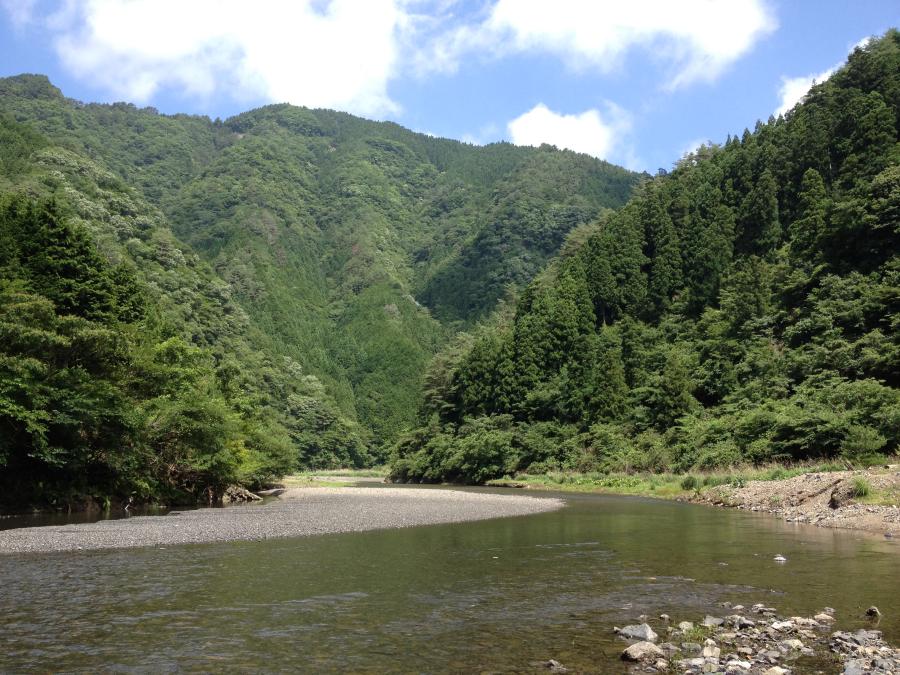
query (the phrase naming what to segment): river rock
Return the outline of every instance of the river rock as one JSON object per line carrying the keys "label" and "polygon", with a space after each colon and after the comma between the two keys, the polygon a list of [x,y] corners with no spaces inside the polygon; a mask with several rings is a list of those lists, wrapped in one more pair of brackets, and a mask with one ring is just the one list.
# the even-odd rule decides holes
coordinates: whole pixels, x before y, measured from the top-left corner
{"label": "river rock", "polygon": [[735,628],[740,629],[753,627],[756,625],[754,621],[740,615],[735,614],[727,617],[725,621],[730,625],[733,625]]}
{"label": "river rock", "polygon": [[286,492],[286,488],[270,488],[272,489],[260,490],[256,494],[262,497],[275,496],[279,496],[285,492]]}
{"label": "river rock", "polygon": [[703,621],[703,626],[707,627],[714,628],[724,625],[724,620],[720,618],[707,615]]}
{"label": "river rock", "polygon": [[851,502],[855,494],[855,487],[850,480],[840,482],[832,491],[829,500],[829,507],[832,509],[838,509],[846,505]]}
{"label": "river rock", "polygon": [[657,642],[658,636],[647,623],[643,623],[638,625],[631,625],[620,629],[616,629],[617,634],[630,639],[634,639],[651,642]]}
{"label": "river rock", "polygon": [[820,623],[832,623],[835,621],[834,617],[829,614],[823,613],[819,613],[821,614],[816,614],[813,618]]}
{"label": "river rock", "polygon": [[687,621],[683,621],[678,624],[678,629],[684,632],[691,631],[694,627],[694,623]]}
{"label": "river rock", "polygon": [[[653,659],[649,656],[629,671],[633,674],[665,671],[674,667],[675,671],[687,675],[714,673],[721,675],[741,675],[748,672],[757,675],[789,675],[792,671],[788,666],[800,657],[835,658],[835,672],[851,675],[878,673],[900,675],[900,650],[887,644],[880,630],[837,631],[829,635],[821,630],[830,620],[799,617],[786,618],[776,615],[770,618],[760,618],[756,625],[746,625],[733,629],[732,624],[742,617],[731,615],[718,622],[710,620],[709,637],[702,645],[686,642],[682,644],[685,656],[677,661],[672,649],[665,652],[671,660],[668,668],[657,668]],[[675,635],[679,634],[675,629],[669,628]],[[637,648],[639,654],[645,653],[643,649]],[[679,628],[690,622],[681,622]],[[830,612],[821,612],[831,617]],[[811,626],[820,630],[810,630]]]}
{"label": "river rock", "polygon": [[701,653],[703,657],[708,658],[718,659],[721,654],[721,650],[713,640],[707,639],[705,643]]}
{"label": "river rock", "polygon": [[552,673],[556,673],[561,675],[569,672],[567,668],[562,664],[558,661],[554,659],[550,659],[543,663],[544,667]]}
{"label": "river rock", "polygon": [[666,654],[670,658],[677,653],[681,651],[681,649],[675,645],[669,642],[667,642],[659,645],[659,646]]}
{"label": "river rock", "polygon": [[646,641],[642,641],[631,645],[622,652],[621,659],[628,661],[639,661],[654,660],[664,658],[665,654],[660,648],[651,642]]}
{"label": "river rock", "polygon": [[224,490],[222,497],[222,503],[236,503],[256,501],[261,501],[262,498],[246,489],[239,486],[230,486]]}

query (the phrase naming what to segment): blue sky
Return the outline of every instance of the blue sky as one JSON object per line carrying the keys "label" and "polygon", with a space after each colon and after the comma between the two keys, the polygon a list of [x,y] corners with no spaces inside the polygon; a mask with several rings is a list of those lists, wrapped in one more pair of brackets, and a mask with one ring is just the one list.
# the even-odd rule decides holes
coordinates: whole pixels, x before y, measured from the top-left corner
{"label": "blue sky", "polygon": [[507,140],[522,144],[553,143],[637,169],[669,168],[687,151],[704,141],[719,142],[798,100],[813,80],[826,78],[859,41],[900,24],[898,0],[554,0],[548,3],[529,0],[255,0],[0,0],[0,76],[29,72],[43,72],[70,97],[86,101],[129,101],[168,113],[187,112],[223,118],[272,101],[335,108],[377,119],[389,119],[422,132],[479,143]]}

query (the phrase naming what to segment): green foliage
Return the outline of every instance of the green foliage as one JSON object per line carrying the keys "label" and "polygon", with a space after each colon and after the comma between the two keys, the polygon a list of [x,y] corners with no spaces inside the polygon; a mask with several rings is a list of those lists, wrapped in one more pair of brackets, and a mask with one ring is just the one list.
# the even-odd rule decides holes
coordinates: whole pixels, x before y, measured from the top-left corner
{"label": "green foliage", "polygon": [[[646,181],[627,205],[585,230],[522,293],[514,313],[481,330],[474,343],[458,345],[451,357],[441,357],[442,375],[429,392],[430,400],[452,401],[452,405],[429,408],[429,424],[394,449],[396,463],[410,456],[429,468],[429,480],[454,478],[454,466],[443,461],[444,471],[428,460],[429,429],[439,431],[445,448],[458,443],[468,416],[503,416],[516,430],[504,461],[515,471],[573,469],[582,472],[705,471],[754,464],[811,460],[869,462],[880,453],[894,453],[900,444],[900,248],[900,144],[900,33],[893,31],[850,56],[848,64],[785,116],[717,146],[705,146],[681,160],[671,173]],[[520,441],[550,427],[566,434],[553,440],[559,450],[523,451]],[[416,478],[415,468],[409,465],[405,476]]]}
{"label": "green foliage", "polygon": [[297,460],[278,422],[252,419],[229,405],[217,381],[210,352],[190,345],[179,337],[162,338],[148,318],[147,295],[130,269],[106,263],[83,230],[60,216],[53,202],[33,202],[17,196],[0,206],[0,241],[4,242],[0,273],[0,464],[4,469],[0,477],[4,502],[37,504],[98,494],[172,499],[215,498],[228,483],[266,481],[295,467]]}
{"label": "green foliage", "polygon": [[[0,374],[1,461],[8,464],[3,483],[30,500],[97,493],[171,499],[213,497],[228,481],[256,485],[298,468],[361,466],[384,460],[384,446],[416,420],[418,396],[427,363],[460,325],[470,326],[530,278],[559,249],[569,232],[590,222],[604,209],[623,205],[638,177],[633,173],[576,153],[499,144],[482,149],[331,111],[271,105],[224,121],[182,115],[168,116],[127,104],[87,105],[67,99],[41,75],[0,79],[0,284],[11,300],[3,309],[5,342]],[[482,462],[473,448],[460,455],[478,477]],[[508,368],[494,390],[514,391]],[[451,397],[439,404],[443,413],[461,404]],[[2,199],[5,194],[28,194],[29,199]]]}
{"label": "green foliage", "polygon": [[694,475],[688,473],[682,480],[680,484],[681,488],[686,491],[695,490],[699,488],[701,484],[700,480]]}
{"label": "green foliage", "polygon": [[851,497],[858,499],[866,497],[870,495],[872,491],[871,485],[869,483],[866,479],[859,477],[861,478],[855,478],[853,484],[851,492]]}

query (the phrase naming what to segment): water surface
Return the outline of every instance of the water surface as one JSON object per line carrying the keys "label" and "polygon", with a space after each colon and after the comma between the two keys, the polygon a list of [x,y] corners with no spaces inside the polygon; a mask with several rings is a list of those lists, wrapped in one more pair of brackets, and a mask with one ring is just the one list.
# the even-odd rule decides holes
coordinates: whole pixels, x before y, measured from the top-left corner
{"label": "water surface", "polygon": [[[783,613],[809,615],[827,605],[836,608],[841,629],[866,625],[861,615],[870,604],[878,604],[885,615],[880,627],[893,642],[900,641],[900,545],[874,536],[786,523],[765,515],[635,498],[588,495],[556,495],[569,505],[557,512],[480,522],[269,541],[0,557],[0,671],[164,672],[185,671],[280,671],[357,672],[538,671],[535,663],[553,658],[581,672],[622,672],[618,656],[624,646],[610,630],[645,614],[669,613],[675,620],[696,620],[707,612],[724,614],[718,602],[768,603]],[[789,559],[785,565],[771,560],[778,552]]]}

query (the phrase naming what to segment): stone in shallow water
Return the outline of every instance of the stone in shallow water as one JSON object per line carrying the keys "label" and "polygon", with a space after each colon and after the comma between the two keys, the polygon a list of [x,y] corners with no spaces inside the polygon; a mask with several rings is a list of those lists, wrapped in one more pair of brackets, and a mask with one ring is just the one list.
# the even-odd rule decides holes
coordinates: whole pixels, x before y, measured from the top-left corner
{"label": "stone in shallow water", "polygon": [[657,646],[651,642],[641,641],[630,646],[623,651],[621,658],[627,661],[641,661],[653,659],[655,660],[665,656],[664,652]]}
{"label": "stone in shallow water", "polygon": [[638,625],[631,625],[617,630],[616,632],[623,637],[645,641],[656,642],[658,638],[658,636],[647,623],[643,623]]}
{"label": "stone in shallow water", "polygon": [[709,658],[717,659],[721,656],[721,651],[719,647],[714,644],[716,643],[708,644],[708,643],[712,641],[707,641],[707,643],[703,648],[702,653],[702,657]]}
{"label": "stone in shallow water", "polygon": [[556,673],[561,675],[569,672],[567,668],[562,664],[554,659],[550,659],[543,663],[544,667],[548,669],[552,673]]}
{"label": "stone in shallow water", "polygon": [[718,627],[724,625],[724,620],[717,617],[707,616],[704,618],[703,625],[706,627]]}
{"label": "stone in shallow water", "polygon": [[692,630],[694,627],[694,623],[687,621],[683,621],[678,624],[678,629],[684,632]]}

